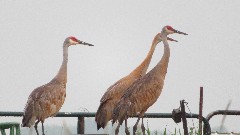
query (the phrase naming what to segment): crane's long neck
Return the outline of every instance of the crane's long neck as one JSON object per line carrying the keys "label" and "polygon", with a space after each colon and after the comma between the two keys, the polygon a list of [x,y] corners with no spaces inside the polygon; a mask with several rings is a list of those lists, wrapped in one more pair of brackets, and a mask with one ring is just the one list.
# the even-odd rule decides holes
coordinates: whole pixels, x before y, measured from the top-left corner
{"label": "crane's long neck", "polygon": [[151,47],[146,57],[140,65],[129,74],[135,77],[135,78],[139,78],[144,75],[145,75],[148,68],[153,54],[157,44],[160,42],[159,38],[159,34],[157,34],[154,39],[152,43]]}
{"label": "crane's long neck", "polygon": [[66,85],[67,81],[67,69],[68,55],[68,47],[67,45],[63,45],[63,59],[62,64],[57,74],[54,79],[55,79],[61,83],[65,83]]}
{"label": "crane's long neck", "polygon": [[155,75],[161,77],[165,78],[165,76],[167,72],[168,64],[170,56],[170,50],[169,45],[167,41],[167,35],[163,34],[162,35],[162,39],[164,46],[164,53],[161,59],[153,70],[157,70],[156,71]]}

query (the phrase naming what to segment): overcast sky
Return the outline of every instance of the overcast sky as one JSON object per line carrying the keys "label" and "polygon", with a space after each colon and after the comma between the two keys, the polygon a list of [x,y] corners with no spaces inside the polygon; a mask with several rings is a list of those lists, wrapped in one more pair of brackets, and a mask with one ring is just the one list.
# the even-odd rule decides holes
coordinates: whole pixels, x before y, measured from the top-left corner
{"label": "overcast sky", "polygon": [[[25,0],[18,1],[10,0],[0,0],[0,81],[0,111],[23,111],[27,98],[33,89],[50,81],[56,74],[62,62],[62,44],[66,37],[73,36],[95,45],[94,47],[82,46],[74,46],[69,48],[67,97],[61,111],[78,111],[85,107],[92,112],[96,112],[101,97],[109,86],[130,72],[142,62],[150,48],[153,38],[165,25],[169,25],[178,30],[188,33],[188,36],[174,34],[169,36],[179,41],[178,43],[170,42],[171,53],[168,70],[162,94],[157,101],[147,112],[155,112],[170,113],[173,108],[178,108],[180,99],[185,99],[192,113],[198,113],[199,90],[200,86],[204,86],[204,103],[203,112],[204,116],[215,110],[224,109],[229,101],[233,100],[230,109],[239,110],[240,106],[240,40],[240,1],[234,0],[213,0],[209,1],[185,0],[178,1],[158,0],[144,0],[140,1],[136,0],[127,1],[97,0],[50,1],[46,0],[32,2]],[[226,119],[226,127],[231,131],[239,131],[239,117],[231,116]],[[148,70],[150,70],[155,66],[163,54],[163,45],[161,42],[157,47]],[[162,118],[148,123],[154,128],[159,128],[158,123],[166,124]],[[219,126],[222,117],[217,116],[210,121],[212,126]],[[54,121],[50,118],[46,123]]]}

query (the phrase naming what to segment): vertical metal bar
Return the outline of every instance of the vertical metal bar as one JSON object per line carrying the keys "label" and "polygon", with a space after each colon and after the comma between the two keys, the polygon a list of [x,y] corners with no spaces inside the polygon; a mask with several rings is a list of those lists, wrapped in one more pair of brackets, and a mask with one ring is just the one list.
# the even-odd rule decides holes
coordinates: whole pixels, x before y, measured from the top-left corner
{"label": "vertical metal bar", "polygon": [[206,118],[203,117],[204,126],[203,129],[203,134],[206,135],[211,135],[211,128],[209,122]]}
{"label": "vertical metal bar", "polygon": [[84,134],[84,117],[80,116],[82,117],[78,117],[77,130],[77,134]]}
{"label": "vertical metal bar", "polygon": [[203,103],[203,87],[200,87],[200,94],[199,107],[199,134],[202,135],[202,117]]}
{"label": "vertical metal bar", "polygon": [[184,103],[184,100],[181,100],[180,103],[182,115],[182,119],[184,132],[184,135],[188,135],[188,129],[187,124],[186,115]]}
{"label": "vertical metal bar", "polygon": [[10,135],[14,135],[14,126],[11,126],[10,129]]}
{"label": "vertical metal bar", "polygon": [[2,135],[6,135],[5,129],[1,129],[1,133]]}
{"label": "vertical metal bar", "polygon": [[20,126],[19,125],[20,124],[16,125],[16,135],[20,135]]}

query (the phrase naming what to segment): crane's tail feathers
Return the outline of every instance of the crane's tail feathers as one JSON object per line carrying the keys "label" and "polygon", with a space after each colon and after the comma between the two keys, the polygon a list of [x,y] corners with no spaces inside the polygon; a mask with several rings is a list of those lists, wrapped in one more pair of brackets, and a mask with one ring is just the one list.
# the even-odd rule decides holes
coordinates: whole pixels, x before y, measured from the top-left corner
{"label": "crane's tail feathers", "polygon": [[23,117],[21,126],[24,127],[30,127],[35,123],[36,119],[36,117],[31,115],[27,115],[29,114],[23,116]]}
{"label": "crane's tail feathers", "polygon": [[122,101],[120,101],[117,105],[115,109],[114,107],[113,114],[113,119],[112,124],[114,124],[117,120],[120,124],[121,126],[124,120],[127,116],[128,109],[129,107],[129,105],[126,101],[125,103],[123,99]]}
{"label": "crane's tail feathers", "polygon": [[104,129],[108,122],[109,121],[112,119],[112,114],[113,106],[109,104],[107,103],[109,102],[104,102],[106,103],[102,103],[99,107],[96,114],[95,119],[95,120],[97,124],[97,129],[100,130],[98,129],[102,128]]}
{"label": "crane's tail feathers", "polygon": [[97,124],[97,130],[101,129],[99,128],[105,128],[101,126],[103,125]]}
{"label": "crane's tail feathers", "polygon": [[24,127],[30,127],[34,124],[36,120],[36,116],[33,115],[34,107],[33,109],[33,104],[27,104],[25,108],[25,111],[24,112],[21,126]]}

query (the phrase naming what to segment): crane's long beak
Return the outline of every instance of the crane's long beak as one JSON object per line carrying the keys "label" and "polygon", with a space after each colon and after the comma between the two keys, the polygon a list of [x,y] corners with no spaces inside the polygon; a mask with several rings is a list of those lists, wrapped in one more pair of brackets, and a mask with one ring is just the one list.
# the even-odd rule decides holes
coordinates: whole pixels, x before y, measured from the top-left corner
{"label": "crane's long beak", "polygon": [[78,40],[79,44],[80,44],[91,46],[95,46],[89,43]]}
{"label": "crane's long beak", "polygon": [[178,42],[178,41],[169,37],[167,37],[167,40],[171,41]]}
{"label": "crane's long beak", "polygon": [[188,35],[188,34],[174,29],[174,33],[183,34],[184,35]]}

